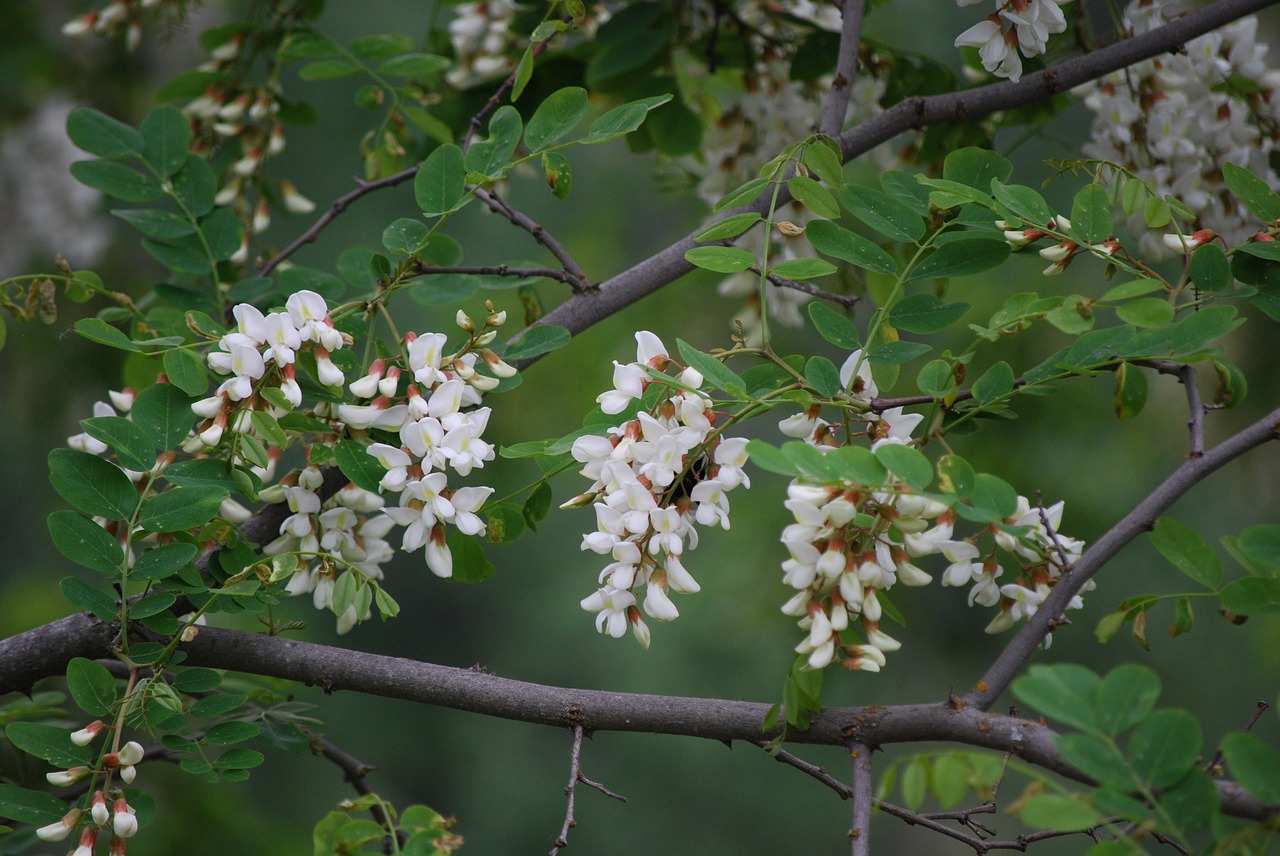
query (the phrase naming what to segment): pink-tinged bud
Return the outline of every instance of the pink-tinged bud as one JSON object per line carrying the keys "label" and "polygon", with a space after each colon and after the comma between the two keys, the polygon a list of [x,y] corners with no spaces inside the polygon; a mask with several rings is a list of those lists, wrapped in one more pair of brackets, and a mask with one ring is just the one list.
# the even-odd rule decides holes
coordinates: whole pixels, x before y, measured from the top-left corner
{"label": "pink-tinged bud", "polygon": [[224,396],[220,394],[208,398],[202,399],[191,405],[191,408],[194,414],[205,419],[213,419],[221,410],[226,400]]}
{"label": "pink-tinged bud", "polygon": [[91,809],[90,813],[94,823],[100,826],[104,825],[108,822],[110,815],[110,811],[107,805],[105,795],[101,790],[97,790],[93,795],[91,802]]}
{"label": "pink-tinged bud", "polygon": [[121,838],[128,838],[137,833],[138,824],[134,810],[123,797],[114,801],[112,825],[115,835]]}
{"label": "pink-tinged bud", "polygon": [[385,362],[380,359],[375,359],[371,365],[367,374],[359,379],[349,384],[348,388],[356,397],[369,399],[377,396],[379,392],[379,384],[385,369]]}
{"label": "pink-tinged bud", "polygon": [[58,842],[67,838],[72,830],[78,825],[83,811],[77,808],[69,811],[57,822],[36,829],[36,836],[45,842]]}
{"label": "pink-tinged bud", "polygon": [[480,392],[485,392],[493,390],[499,385],[500,381],[496,378],[489,377],[478,373],[474,373],[471,377],[467,379],[468,384]]}
{"label": "pink-tinged bud", "polygon": [[1163,242],[1167,247],[1175,252],[1189,253],[1198,247],[1216,238],[1216,232],[1210,229],[1201,229],[1188,236],[1177,234],[1167,234],[1162,237]]}
{"label": "pink-tinged bud", "polygon": [[1049,277],[1056,276],[1062,273],[1068,266],[1073,257],[1069,257],[1063,260],[1055,262],[1042,271],[1042,275]]}
{"label": "pink-tinged bud", "polygon": [[278,155],[284,151],[285,147],[285,132],[282,124],[276,123],[271,130],[268,142],[267,150],[270,155]]}
{"label": "pink-tinged bud", "polygon": [[1056,215],[1051,222],[1051,227],[1061,232],[1068,232],[1071,228],[1071,222],[1064,215]]}
{"label": "pink-tinged bud", "polygon": [[1044,248],[1039,251],[1039,255],[1047,261],[1056,262],[1060,262],[1066,260],[1078,248],[1078,244],[1072,241],[1062,241],[1058,245]]}
{"label": "pink-tinged bud", "polygon": [[64,771],[56,771],[45,774],[47,781],[52,785],[60,787],[65,787],[74,784],[87,776],[91,773],[91,769],[87,766],[76,766]]}
{"label": "pink-tinged bud", "polygon": [[238,34],[233,36],[228,40],[211,51],[210,54],[213,59],[219,62],[228,62],[236,58],[239,53],[243,40],[243,36]]}
{"label": "pink-tinged bud", "polygon": [[443,578],[450,578],[453,573],[451,552],[445,541],[445,528],[443,524],[436,524],[433,528],[425,546],[425,556],[428,567],[436,575]]}
{"label": "pink-tinged bud", "polygon": [[108,396],[113,407],[121,414],[129,414],[136,398],[136,392],[131,388],[126,388],[119,391],[109,391]]}
{"label": "pink-tinged bud", "polygon": [[98,832],[98,828],[94,826],[87,826],[81,833],[78,846],[70,856],[93,856],[94,847]]}
{"label": "pink-tinged bud", "polygon": [[486,318],[485,324],[486,326],[495,328],[503,326],[506,322],[507,318],[507,312],[505,310],[492,313]]}
{"label": "pink-tinged bud", "polygon": [[239,265],[248,261],[250,248],[248,237],[244,236],[242,239],[240,248],[233,253],[228,259],[231,263]]}
{"label": "pink-tinged bud", "polygon": [[327,349],[321,348],[316,348],[318,381],[327,386],[340,386],[346,381],[340,369],[330,360]]}
{"label": "pink-tinged bud", "polygon": [[222,106],[218,111],[219,118],[231,122],[237,122],[243,117],[251,102],[253,97],[248,93],[244,93]]}
{"label": "pink-tinged bud", "polygon": [[294,184],[286,180],[281,182],[279,189],[284,206],[290,212],[296,214],[309,214],[315,210],[315,203],[300,193]]}
{"label": "pink-tinged bud", "polygon": [[85,746],[92,742],[106,727],[104,723],[100,720],[95,720],[76,732],[73,732],[70,739],[74,745],[81,746]]}
{"label": "pink-tinged bud", "polygon": [[108,852],[110,856],[124,856],[127,848],[127,844],[124,838],[114,834],[110,839]]}
{"label": "pink-tinged bud", "polygon": [[399,378],[401,373],[399,367],[395,366],[388,367],[385,376],[377,384],[378,391],[383,395],[389,397],[394,397],[398,388]]}
{"label": "pink-tinged bud", "polygon": [[255,208],[251,223],[251,231],[255,234],[260,234],[266,231],[270,225],[270,208],[265,198],[261,198],[258,202]]}
{"label": "pink-tinged bud", "polygon": [[249,150],[242,158],[233,165],[232,169],[235,174],[243,177],[247,177],[253,174],[257,169],[262,157],[262,152],[260,148],[254,147]]}
{"label": "pink-tinged bud", "polygon": [[470,333],[474,332],[476,328],[474,322],[462,309],[458,310],[455,318],[455,322],[458,327],[465,332]]}
{"label": "pink-tinged bud", "polygon": [[72,20],[63,25],[61,29],[64,35],[73,37],[85,35],[93,31],[99,17],[97,13],[88,13]]}
{"label": "pink-tinged bud", "polygon": [[136,766],[132,765],[120,767],[118,772],[121,780],[126,784],[131,784],[136,777]]}
{"label": "pink-tinged bud", "polygon": [[632,628],[633,635],[644,650],[648,650],[650,646],[651,637],[649,629],[647,625],[644,621],[638,608],[634,606],[629,606],[626,612],[627,618]]}
{"label": "pink-tinged bud", "polygon": [[508,378],[517,374],[517,370],[513,367],[506,363],[493,352],[486,349],[481,352],[481,357],[494,375],[499,378]]}

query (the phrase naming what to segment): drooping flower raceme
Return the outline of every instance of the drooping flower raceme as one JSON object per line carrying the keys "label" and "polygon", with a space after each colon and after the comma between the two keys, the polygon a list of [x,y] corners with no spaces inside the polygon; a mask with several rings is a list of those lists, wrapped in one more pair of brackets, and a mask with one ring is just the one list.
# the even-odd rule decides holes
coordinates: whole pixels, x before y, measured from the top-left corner
{"label": "drooping flower raceme", "polygon": [[[943,586],[970,586],[968,602],[1001,609],[986,630],[995,633],[1031,616],[1061,573],[1078,559],[1083,544],[1057,533],[1063,504],[1042,511],[1020,496],[1014,515],[965,539],[955,536],[956,511],[941,501],[920,495],[888,471],[883,481],[867,484],[849,480],[825,482],[797,479],[790,484],[785,505],[794,518],[780,537],[790,556],[782,565],[783,583],[796,591],[781,610],[796,618],[805,635],[796,648],[811,669],[821,669],[834,662],[853,670],[878,671],[885,665],[885,654],[897,650],[901,644],[881,629],[885,594],[896,585],[920,586],[933,579],[915,560],[940,553],[949,563],[943,574]],[[781,429],[828,454],[836,449],[836,436],[865,435],[873,453],[887,446],[909,445],[922,417],[893,407],[877,414],[871,405],[878,392],[863,353],[855,351],[841,369],[841,379],[848,400],[860,406],[847,412],[843,425],[828,424],[815,408],[782,420]],[[1001,585],[996,582],[1004,575],[996,548],[1010,556],[1019,569]],[[994,532],[991,548],[979,548],[978,537]],[[1078,597],[1069,606],[1080,607]]]}
{"label": "drooping flower raceme", "polygon": [[[1188,41],[1184,50],[1159,56],[1104,77],[1078,92],[1095,115],[1091,142],[1084,147],[1087,155],[1120,165],[1153,187],[1156,198],[1171,195],[1182,201],[1197,218],[1182,237],[1147,227],[1140,203],[1127,224],[1140,237],[1143,254],[1159,257],[1170,251],[1187,252],[1199,243],[1188,236],[1202,229],[1222,236],[1233,247],[1257,231],[1257,222],[1225,185],[1224,166],[1230,164],[1253,173],[1274,189],[1280,188],[1280,180],[1272,166],[1280,115],[1280,71],[1267,67],[1268,44],[1258,38],[1258,20],[1251,16]],[[1131,35],[1139,35],[1166,23],[1176,5],[1162,0],[1134,0],[1124,12],[1124,25]]]}
{"label": "drooping flower raceme", "polygon": [[[710,398],[700,392],[703,376],[686,367],[662,393],[631,419],[610,429],[607,434],[578,437],[572,448],[573,458],[584,465],[580,474],[593,481],[590,489],[563,507],[591,504],[596,516],[596,530],[583,536],[582,548],[613,559],[599,574],[600,589],[580,602],[583,609],[596,614],[597,629],[616,638],[624,634],[629,624],[640,643],[647,647],[650,633],[640,611],[659,621],[675,619],[679,613],[668,592],[696,593],[701,587],[683,564],[684,551],[697,547],[697,524],[730,528],[728,493],[740,485],[749,487],[749,478],[742,469],[747,457],[745,438],[724,438],[714,426],[719,417]],[[614,388],[597,397],[603,413],[620,414],[638,399],[648,402],[647,390],[656,382],[648,371],[664,371],[673,363],[656,335],[645,331],[637,333],[637,358],[630,364],[615,363]]]}

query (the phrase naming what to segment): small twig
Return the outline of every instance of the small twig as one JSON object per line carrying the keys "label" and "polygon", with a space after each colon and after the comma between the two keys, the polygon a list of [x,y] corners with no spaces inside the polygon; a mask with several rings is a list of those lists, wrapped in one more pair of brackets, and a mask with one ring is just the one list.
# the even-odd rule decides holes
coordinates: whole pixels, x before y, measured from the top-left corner
{"label": "small twig", "polygon": [[567,837],[570,829],[576,826],[574,811],[576,799],[576,787],[579,782],[595,789],[607,796],[623,803],[627,802],[626,798],[612,791],[603,785],[587,778],[581,773],[581,758],[582,744],[585,731],[582,725],[576,724],[572,726],[573,736],[573,743],[571,754],[570,777],[564,791],[567,798],[566,814],[563,826],[550,852],[550,856],[557,856],[561,849],[568,846]]}
{"label": "small twig", "polygon": [[[851,799],[854,795],[852,788],[828,774],[824,768],[804,760],[785,750],[778,749],[773,756],[776,761],[792,766],[797,769],[812,777],[834,791],[843,799]],[[771,744],[767,741],[758,741],[754,744],[768,751]]]}
{"label": "small twig", "polygon": [[1070,563],[1066,552],[1057,532],[1048,518],[1047,510],[1044,505],[1042,491],[1037,488],[1036,493],[1037,507],[1040,519],[1058,555],[1060,569],[1065,572],[1069,567]]}
{"label": "small twig", "polygon": [[848,745],[852,769],[852,824],[850,833],[851,845],[852,856],[870,856],[870,820],[874,804],[871,756],[871,747],[864,743],[852,741]]}
{"label": "small twig", "polygon": [[824,134],[835,138],[842,130],[847,113],[850,89],[857,70],[857,61],[865,4],[865,0],[844,0],[842,14],[843,21],[833,82],[825,103],[819,129]]}
{"label": "small twig", "polygon": [[[366,776],[377,767],[360,760],[327,739],[315,734],[307,728],[299,726],[299,730],[307,736],[311,750],[315,754],[333,763],[342,770],[344,778],[360,796],[367,796],[375,793],[368,783]],[[369,811],[375,821],[390,833],[394,824],[379,802],[369,807]],[[407,844],[409,837],[408,833],[401,829],[395,829],[395,837],[401,849]],[[391,848],[387,846],[386,852],[390,852]]]}
{"label": "small twig", "polygon": [[[498,105],[503,95],[514,85],[519,70],[517,67],[503,82],[480,110],[470,120],[467,131],[459,141],[458,146],[465,152],[469,147],[482,122]],[[535,44],[532,49],[532,58],[536,59],[549,45],[549,39]]]}
{"label": "small twig", "polygon": [[[1264,712],[1269,709],[1270,705],[1265,701],[1258,701],[1256,705],[1255,710],[1249,721],[1243,730],[1246,734],[1250,732]],[[1220,745],[1213,759],[1206,769],[1212,775],[1220,777],[1224,760],[1223,751]]]}
{"label": "small twig", "polygon": [[412,270],[413,275],[420,276],[451,274],[460,274],[484,276],[497,276],[527,278],[548,278],[563,282],[575,288],[579,287],[578,282],[568,273],[562,269],[537,267],[512,267],[504,264],[488,266],[431,266],[419,262]]}
{"label": "small twig", "polygon": [[1199,392],[1197,374],[1194,366],[1188,363],[1180,363],[1168,360],[1152,359],[1130,361],[1135,365],[1151,368],[1160,373],[1176,377],[1183,386],[1186,394],[1189,414],[1188,422],[1189,440],[1189,458],[1201,457],[1204,453],[1204,415],[1207,409],[1204,405]]}
{"label": "small twig", "polygon": [[[860,297],[851,295],[838,295],[818,288],[807,282],[791,280],[771,273],[767,275],[769,282],[778,287],[791,289],[836,303],[846,308],[851,308],[859,302]],[[751,265],[747,270],[754,273],[759,274],[760,270],[757,265]],[[732,245],[727,240],[723,245]]]}
{"label": "small twig", "polygon": [[557,259],[568,274],[572,276],[575,293],[583,293],[593,289],[593,285],[567,250],[539,224],[498,196],[493,191],[475,187],[475,196],[483,202],[492,210],[527,231]]}

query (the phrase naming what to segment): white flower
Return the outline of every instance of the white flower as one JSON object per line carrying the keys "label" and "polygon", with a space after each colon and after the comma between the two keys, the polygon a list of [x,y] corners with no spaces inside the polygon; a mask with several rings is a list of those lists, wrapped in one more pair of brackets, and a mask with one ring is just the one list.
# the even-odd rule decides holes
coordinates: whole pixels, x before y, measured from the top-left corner
{"label": "white flower", "polygon": [[579,602],[585,611],[597,613],[596,626],[598,632],[607,633],[614,638],[619,638],[626,632],[627,618],[627,610],[635,605],[635,596],[629,591],[603,588]]}

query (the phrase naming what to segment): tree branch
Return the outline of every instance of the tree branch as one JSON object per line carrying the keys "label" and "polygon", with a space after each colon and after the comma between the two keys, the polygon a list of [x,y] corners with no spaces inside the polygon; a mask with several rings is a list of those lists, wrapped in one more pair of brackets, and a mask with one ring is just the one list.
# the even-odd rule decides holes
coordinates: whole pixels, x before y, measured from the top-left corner
{"label": "tree branch", "polygon": [[1230,461],[1280,435],[1280,409],[1277,409],[1200,456],[1189,458],[1138,505],[1086,550],[1070,571],[1062,576],[1036,612],[1019,631],[988,669],[973,691],[964,697],[964,702],[983,710],[989,709],[1022,669],[1055,620],[1063,614],[1068,604],[1081,590],[1086,582],[1127,544],[1152,527],[1156,519],[1178,499],[1190,491],[1198,482]]}
{"label": "tree branch", "polygon": [[850,834],[852,856],[870,856],[870,822],[874,801],[872,768],[870,759],[872,750],[870,746],[853,740],[848,746],[852,770],[852,823]]}
{"label": "tree branch", "polygon": [[[1140,36],[1117,43],[1028,76],[1017,83],[1005,82],[949,94],[909,99],[847,131],[838,138],[846,162],[905,131],[961,119],[973,119],[1030,103],[1135,63],[1174,50],[1188,40],[1274,4],[1277,0],[1219,0],[1212,4]],[[704,226],[601,284],[597,293],[585,294],[570,299],[540,319],[540,323],[563,326],[576,334],[694,270],[683,255],[698,244],[693,237],[708,227]],[[767,211],[771,191],[747,206],[724,212],[711,222],[717,222],[735,214]],[[777,198],[780,205],[791,198],[784,187]],[[524,368],[538,358],[521,362]]]}
{"label": "tree branch", "polygon": [[861,31],[865,7],[865,0],[844,0],[842,12],[842,27],[833,82],[825,103],[819,127],[820,132],[834,138],[842,131],[850,99],[850,90],[856,74]]}
{"label": "tree branch", "polygon": [[511,267],[505,264],[485,266],[430,266],[420,262],[413,267],[413,274],[417,276],[452,274],[530,278],[549,278],[565,283],[576,289],[581,287],[579,282],[570,274],[564,270],[556,268],[527,267]]}
{"label": "tree branch", "polygon": [[489,190],[477,187],[474,192],[477,199],[481,200],[493,211],[508,219],[512,223],[529,232],[536,241],[544,246],[561,264],[564,269],[573,279],[571,283],[579,295],[592,291],[592,284],[572,256],[551,234],[525,214]]}

